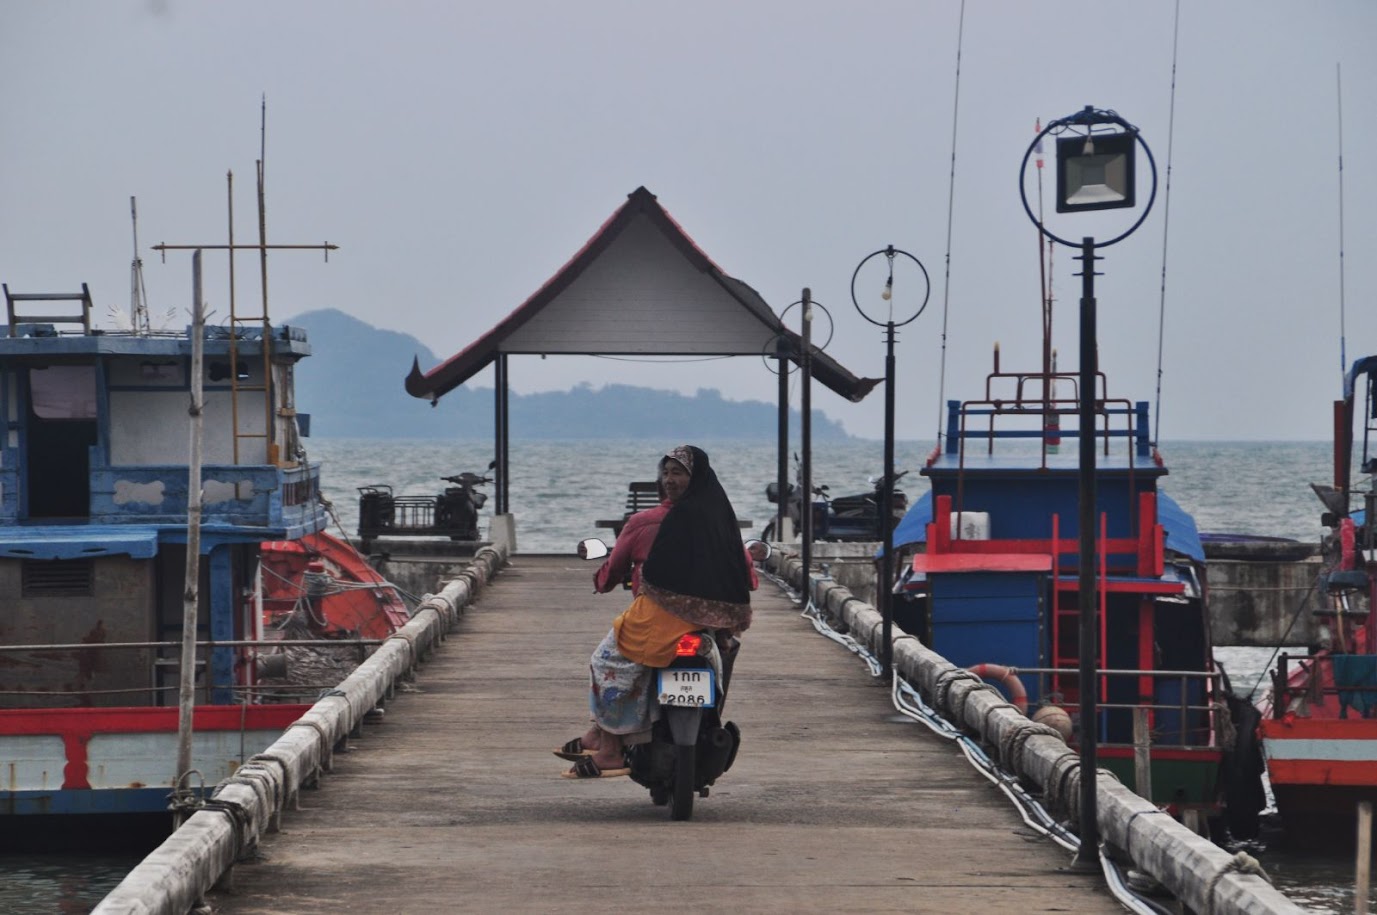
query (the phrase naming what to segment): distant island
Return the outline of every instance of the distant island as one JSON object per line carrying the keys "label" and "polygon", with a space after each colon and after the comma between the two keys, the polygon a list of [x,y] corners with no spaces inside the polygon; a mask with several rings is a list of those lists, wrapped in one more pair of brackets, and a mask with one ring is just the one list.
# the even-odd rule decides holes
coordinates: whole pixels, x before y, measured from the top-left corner
{"label": "distant island", "polygon": [[[415,357],[426,370],[440,361],[422,342],[407,334],[379,329],[332,308],[303,313],[283,323],[306,329],[312,352],[296,374],[295,387],[300,411],[310,414],[310,436],[321,438],[386,438],[482,440],[493,436],[494,389],[460,386],[433,406],[406,393],[402,382]],[[597,388],[585,383],[569,391],[509,395],[511,434],[513,439],[593,439],[606,437],[605,416],[617,415],[620,426],[650,437],[773,440],[777,433],[776,405],[762,401],[729,401],[714,389],[701,389],[694,395],[618,384]],[[841,424],[813,410],[812,435],[815,441],[851,440]],[[791,410],[790,426],[796,430],[801,419],[797,410]]]}

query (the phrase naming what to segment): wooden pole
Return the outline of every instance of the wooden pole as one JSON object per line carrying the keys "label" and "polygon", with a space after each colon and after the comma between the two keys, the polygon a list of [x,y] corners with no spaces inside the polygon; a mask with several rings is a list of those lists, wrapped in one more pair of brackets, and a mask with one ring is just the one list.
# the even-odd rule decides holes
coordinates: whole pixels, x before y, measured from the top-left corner
{"label": "wooden pole", "polygon": [[[192,763],[193,710],[195,702],[196,652],[198,617],[202,439],[204,318],[202,292],[201,253],[198,249],[193,255],[193,310],[189,416],[190,438],[189,477],[187,495],[187,546],[183,611],[183,631],[180,668],[178,748],[175,796],[180,801],[187,790]],[[174,807],[175,825],[180,825],[183,811],[181,807]]]}
{"label": "wooden pole", "polygon": [[1369,800],[1358,803],[1357,818],[1357,844],[1354,912],[1360,915],[1369,915],[1369,902],[1370,874],[1372,854],[1372,804]]}

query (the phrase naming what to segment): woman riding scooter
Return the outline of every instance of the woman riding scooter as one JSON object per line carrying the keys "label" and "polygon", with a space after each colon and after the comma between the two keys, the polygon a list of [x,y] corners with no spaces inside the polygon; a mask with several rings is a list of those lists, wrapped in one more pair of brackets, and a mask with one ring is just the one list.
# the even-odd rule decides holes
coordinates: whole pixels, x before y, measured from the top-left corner
{"label": "woman riding scooter", "polygon": [[638,592],[591,657],[590,707],[594,723],[585,734],[566,743],[555,754],[576,763],[563,777],[579,779],[628,775],[622,747],[649,740],[651,726],[650,669],[668,665],[680,636],[705,627],[731,634],[742,633],[751,623],[749,594],[753,578],[741,540],[735,513],[709,462],[708,454],[693,446],[680,446],[670,451],[660,462],[660,480],[669,504],[640,571]]}

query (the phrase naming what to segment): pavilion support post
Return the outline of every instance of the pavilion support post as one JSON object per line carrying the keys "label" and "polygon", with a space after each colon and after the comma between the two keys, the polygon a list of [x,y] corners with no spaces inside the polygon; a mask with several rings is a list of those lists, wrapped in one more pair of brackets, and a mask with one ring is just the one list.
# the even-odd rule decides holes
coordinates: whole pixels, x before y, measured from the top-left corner
{"label": "pavilion support post", "polygon": [[778,365],[778,430],[777,453],[777,491],[778,495],[775,528],[775,540],[785,542],[792,537],[789,518],[789,489],[788,466],[789,424],[789,346],[785,336],[782,332],[776,340],[776,354]]}
{"label": "pavilion support post", "polygon": [[803,572],[803,587],[802,604],[807,607],[812,597],[811,576],[814,527],[812,492],[811,413],[812,348],[811,327],[813,312],[810,288],[803,288],[802,293],[802,328],[801,341],[802,347],[801,370],[802,381],[801,398],[801,424],[800,497],[801,561]]}
{"label": "pavilion support post", "polygon": [[505,514],[510,512],[509,471],[509,380],[507,354],[501,353],[495,358],[495,413],[496,419],[495,442],[497,473],[495,499],[496,503],[495,510],[496,514]]}

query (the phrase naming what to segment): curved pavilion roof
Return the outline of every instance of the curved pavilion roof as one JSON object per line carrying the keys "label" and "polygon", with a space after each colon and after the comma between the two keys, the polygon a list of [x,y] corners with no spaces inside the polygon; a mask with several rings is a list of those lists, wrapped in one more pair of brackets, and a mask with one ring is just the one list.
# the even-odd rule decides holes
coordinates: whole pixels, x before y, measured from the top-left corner
{"label": "curved pavilion roof", "polygon": [[[645,187],[638,187],[589,240],[553,277],[491,330],[457,354],[424,373],[416,360],[404,383],[408,394],[435,401],[479,372],[501,354],[656,355],[774,355],[777,337],[783,336],[796,363],[801,353],[799,333],[787,329],[759,294],[747,284],[726,274],[699,248]],[[815,346],[811,346],[812,374],[817,381],[853,403],[862,400],[882,379],[859,378]]]}

